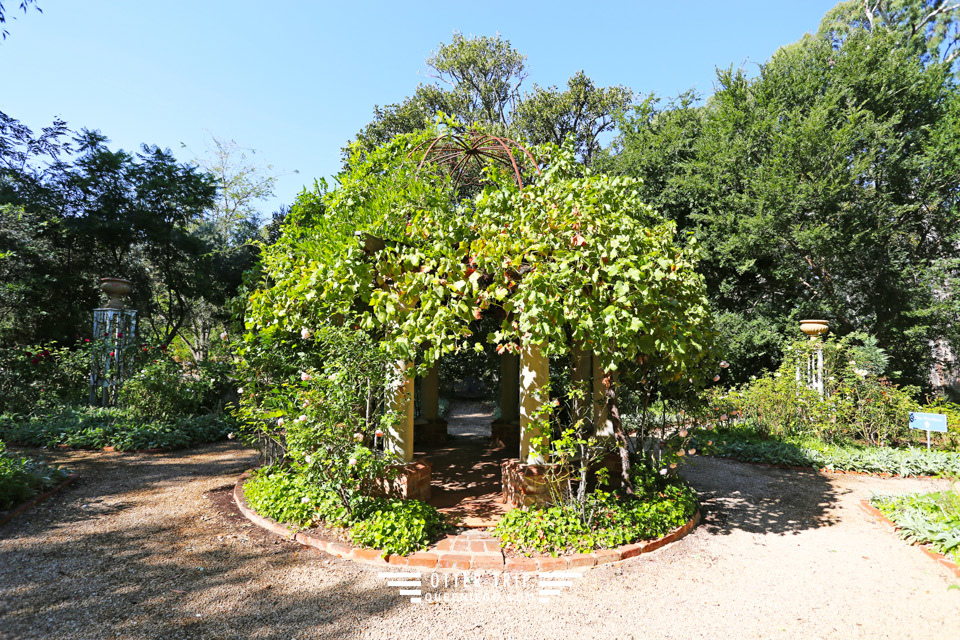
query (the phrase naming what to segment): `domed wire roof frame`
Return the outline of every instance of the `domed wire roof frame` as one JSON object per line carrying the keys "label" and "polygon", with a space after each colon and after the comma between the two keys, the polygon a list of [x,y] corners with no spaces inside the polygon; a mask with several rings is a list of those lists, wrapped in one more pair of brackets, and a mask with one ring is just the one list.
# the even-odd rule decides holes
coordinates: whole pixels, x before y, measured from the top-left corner
{"label": "domed wire roof frame", "polygon": [[518,151],[526,157],[539,175],[541,171],[536,160],[530,151],[518,142],[509,138],[471,131],[465,134],[455,133],[447,133],[423,142],[415,147],[407,157],[413,156],[426,147],[417,168],[418,172],[430,161],[447,168],[456,185],[469,184],[469,169],[471,161],[481,166],[486,160],[511,168],[518,187],[523,188],[522,176],[515,153]]}

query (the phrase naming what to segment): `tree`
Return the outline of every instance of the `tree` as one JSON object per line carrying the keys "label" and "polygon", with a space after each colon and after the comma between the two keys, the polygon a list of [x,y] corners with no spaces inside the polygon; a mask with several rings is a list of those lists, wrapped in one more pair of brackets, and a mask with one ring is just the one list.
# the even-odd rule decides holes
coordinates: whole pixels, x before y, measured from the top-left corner
{"label": "tree", "polygon": [[76,339],[89,331],[89,313],[100,301],[97,279],[103,276],[125,276],[135,283],[130,305],[139,310],[142,328],[153,333],[156,340],[168,345],[183,325],[192,300],[217,291],[217,284],[205,275],[214,244],[196,232],[217,191],[213,178],[193,165],[179,163],[169,151],[145,144],[137,154],[107,148],[105,135],[84,129],[69,139],[66,124],[58,121],[37,136],[10,116],[0,117],[0,200],[4,224],[0,232],[0,269],[12,277],[0,293],[0,340],[23,342]]}
{"label": "tree", "polygon": [[367,153],[401,134],[419,131],[429,126],[441,112],[465,128],[475,123],[482,124],[488,132],[525,139],[533,143],[551,142],[562,145],[568,135],[573,135],[579,159],[588,164],[600,148],[599,137],[615,127],[614,115],[628,106],[633,98],[632,90],[622,86],[599,88],[581,71],[570,78],[565,89],[535,87],[532,93],[521,94],[521,86],[528,76],[525,66],[525,57],[500,36],[467,38],[456,32],[451,43],[441,45],[427,60],[428,74],[436,83],[419,85],[412,96],[400,103],[374,108],[374,118],[343,151],[345,164],[351,154],[353,145]]}
{"label": "tree", "polygon": [[544,88],[538,87],[517,106],[515,117],[515,128],[526,139],[534,143],[551,142],[561,146],[569,135],[574,137],[576,153],[583,163],[589,165],[594,156],[600,149],[599,136],[614,129],[616,125],[616,114],[625,110],[633,102],[633,91],[623,86],[598,88],[582,70],[568,80],[567,89],[561,93],[556,87]]}
{"label": "tree", "polygon": [[925,62],[939,61],[952,66],[960,54],[960,4],[952,0],[848,0],[840,3],[826,14],[820,25],[820,33],[840,42],[850,33],[857,29],[871,31],[883,29],[897,33],[901,45],[915,48],[922,53]]}
{"label": "tree", "polygon": [[810,36],[777,52],[754,80],[733,69],[718,72],[719,90],[700,108],[684,98],[662,110],[648,99],[624,125],[618,155],[606,164],[609,169],[644,178],[644,197],[698,236],[708,253],[703,267],[728,346],[740,348],[731,357],[744,379],[760,366],[773,366],[775,336],[784,336],[801,316],[827,316],[842,335],[859,329],[876,336],[892,357],[892,367],[911,383],[925,383],[931,340],[955,334],[956,308],[934,294],[955,277],[960,147],[958,91],[946,64],[925,62],[915,48],[903,44],[902,32],[885,29],[852,29],[841,42]]}
{"label": "tree", "polygon": [[[21,0],[19,7],[25,15],[29,6],[33,5],[38,12],[42,13],[40,7],[36,5],[36,0]],[[0,2],[0,24],[5,24],[7,20],[7,13],[4,8],[3,2]],[[0,30],[0,35],[4,41],[10,33],[4,28]]]}

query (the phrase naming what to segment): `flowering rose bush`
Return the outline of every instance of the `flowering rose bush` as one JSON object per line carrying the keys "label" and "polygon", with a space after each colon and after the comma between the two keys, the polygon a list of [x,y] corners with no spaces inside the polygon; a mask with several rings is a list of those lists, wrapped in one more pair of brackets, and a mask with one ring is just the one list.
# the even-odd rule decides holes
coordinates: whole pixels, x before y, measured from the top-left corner
{"label": "flowering rose bush", "polygon": [[62,405],[83,402],[87,396],[90,356],[90,341],[84,341],[71,348],[53,343],[45,345],[30,345],[0,349],[0,413],[27,414],[44,411]]}
{"label": "flowering rose bush", "polygon": [[[915,387],[900,387],[882,375],[883,355],[873,355],[868,359],[863,345],[856,344],[863,336],[854,335],[838,339],[828,339],[821,342],[801,340],[788,347],[781,367],[714,400],[714,412],[735,412],[760,432],[779,438],[798,437],[811,437],[827,442],[855,439],[876,445],[901,444],[910,439],[907,417],[910,411],[919,411],[918,401],[919,389]],[[815,354],[818,347],[823,351],[823,396],[808,384],[807,362],[809,357]]]}

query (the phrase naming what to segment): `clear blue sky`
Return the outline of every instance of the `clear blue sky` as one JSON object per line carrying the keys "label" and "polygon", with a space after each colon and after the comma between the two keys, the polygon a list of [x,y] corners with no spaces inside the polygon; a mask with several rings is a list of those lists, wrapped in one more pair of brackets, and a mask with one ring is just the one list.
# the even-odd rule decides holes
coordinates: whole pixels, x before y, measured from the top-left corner
{"label": "clear blue sky", "polygon": [[502,35],[527,57],[529,84],[560,85],[581,68],[599,85],[624,84],[639,92],[670,96],[694,86],[706,96],[713,90],[714,68],[745,64],[751,71],[780,47],[813,30],[834,2],[821,0],[744,0],[669,2],[315,2],[223,0],[112,1],[37,0],[44,13],[18,11],[19,0],[5,0],[10,34],[0,45],[0,110],[37,130],[59,115],[73,128],[99,129],[111,139],[111,146],[134,150],[143,142],[171,148],[182,159],[204,150],[212,133],[258,151],[257,157],[281,174],[275,199],[263,205],[265,213],[293,200],[304,185],[338,172],[340,147],[371,119],[373,106],[401,101],[424,79],[425,58],[456,29],[467,35]]}

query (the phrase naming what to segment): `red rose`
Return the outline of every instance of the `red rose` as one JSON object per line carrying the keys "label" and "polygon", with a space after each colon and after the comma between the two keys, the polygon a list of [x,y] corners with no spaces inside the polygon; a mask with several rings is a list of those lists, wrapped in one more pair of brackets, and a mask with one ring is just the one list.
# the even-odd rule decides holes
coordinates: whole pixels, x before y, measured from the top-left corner
{"label": "red rose", "polygon": [[38,358],[34,358],[31,360],[31,364],[35,365],[39,363],[39,359]]}
{"label": "red rose", "polygon": [[114,353],[116,352],[112,351],[108,354],[112,357],[116,354]]}
{"label": "red rose", "polygon": [[49,350],[44,350],[42,353],[43,356],[46,357],[50,355],[50,354]]}

